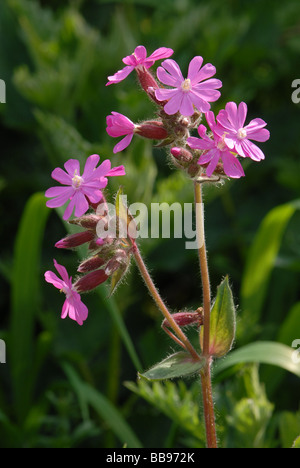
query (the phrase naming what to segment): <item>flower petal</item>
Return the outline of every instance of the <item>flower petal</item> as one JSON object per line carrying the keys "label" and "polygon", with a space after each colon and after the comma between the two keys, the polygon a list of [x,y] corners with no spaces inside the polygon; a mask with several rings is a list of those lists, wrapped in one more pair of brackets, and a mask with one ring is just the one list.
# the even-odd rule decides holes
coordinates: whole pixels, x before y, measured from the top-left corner
{"label": "flower petal", "polygon": [[263,127],[267,125],[265,121],[257,118],[258,119],[251,120],[251,121],[245,128],[244,126],[244,130],[246,130],[248,139],[252,139],[256,141],[264,142],[268,140],[270,137],[270,133],[267,129],[263,128]]}
{"label": "flower petal", "polygon": [[80,175],[80,164],[78,160],[74,159],[69,159],[64,165],[65,168],[68,173],[73,179],[74,175]]}
{"label": "flower petal", "polygon": [[[180,86],[181,84],[184,80],[184,78],[180,69],[179,65],[172,59],[168,59],[164,61],[163,61],[161,65],[161,67],[158,67],[157,74],[158,78],[160,79],[159,74],[160,76],[160,70],[162,67],[169,73],[170,77],[172,77],[174,81],[175,85],[171,85],[174,86]],[[163,82],[162,83],[167,84],[163,80],[159,80]],[[161,78],[164,78],[165,74],[164,76]]]}
{"label": "flower petal", "polygon": [[108,76],[108,81],[106,84],[106,86],[118,83],[123,80],[134,70],[134,66],[125,66],[125,67],[117,72],[113,75],[112,76]]}
{"label": "flower petal", "polygon": [[170,57],[174,52],[172,49],[163,47],[161,47],[157,49],[147,58],[155,61],[161,59]]}
{"label": "flower petal", "polygon": [[100,156],[96,154],[93,154],[87,158],[84,170],[82,177],[83,177],[84,181],[86,181],[92,176],[95,169],[100,160]]}
{"label": "flower petal", "polygon": [[[45,197],[53,196],[54,193],[58,193],[60,192],[60,195],[56,195],[53,199],[49,200],[46,202],[46,206],[50,208],[56,208],[62,206],[72,197],[74,193],[74,189],[71,187],[52,187],[45,192]],[[58,189],[66,189],[62,191],[60,191]]]}
{"label": "flower petal", "polygon": [[130,134],[126,136],[114,147],[113,152],[116,153],[122,151],[127,147],[128,147],[132,140],[133,136],[133,134]]}
{"label": "flower petal", "polygon": [[208,177],[212,177],[211,176],[215,170],[220,158],[220,151],[217,149],[213,150],[210,151],[210,152],[212,156],[211,160],[207,168],[206,169],[206,173]]}
{"label": "flower petal", "polygon": [[72,201],[74,201],[75,207],[75,216],[78,217],[84,215],[89,208],[89,204],[85,196],[81,191],[77,191],[74,195]]}
{"label": "flower petal", "polygon": [[244,171],[240,162],[239,161],[232,153],[228,152],[223,152],[222,158],[223,164],[223,166],[225,174],[232,178],[239,178],[245,175]]}
{"label": "flower petal", "polygon": [[62,169],[58,167],[52,171],[51,177],[55,180],[62,184],[67,185],[71,185],[72,183],[72,179],[69,174],[68,174]]}
{"label": "flower petal", "polygon": [[169,115],[172,115],[178,112],[181,106],[182,101],[183,97],[183,92],[176,90],[174,91],[176,91],[168,102],[164,107],[164,111]]}
{"label": "flower petal", "polygon": [[134,54],[139,64],[143,63],[147,56],[147,51],[145,47],[143,46],[137,46],[135,49]]}
{"label": "flower petal", "polygon": [[261,149],[256,145],[250,141],[246,139],[242,140],[241,145],[244,151],[245,155],[255,161],[259,161],[265,159],[265,156]]}
{"label": "flower petal", "polygon": [[205,99],[203,99],[201,95],[193,89],[193,90],[190,91],[191,98],[193,103],[197,109],[201,112],[205,113],[208,112],[211,106],[210,105]]}
{"label": "flower petal", "polygon": [[243,102],[241,102],[238,107],[237,112],[237,124],[238,128],[242,128],[244,125],[246,119],[247,113],[247,105]]}
{"label": "flower petal", "polygon": [[56,269],[67,286],[68,285],[70,284],[70,279],[68,273],[66,269],[63,265],[58,264],[56,260],[54,258],[54,265]]}
{"label": "flower petal", "polygon": [[215,75],[216,71],[216,67],[209,63],[207,64],[206,64],[199,70],[197,74],[194,73],[193,78],[194,79],[191,79],[193,85],[198,83],[209,78],[210,78]]}
{"label": "flower petal", "polygon": [[185,116],[191,116],[194,114],[195,110],[193,106],[193,102],[194,100],[192,95],[193,94],[189,92],[187,93],[182,93],[181,98],[180,113]]}
{"label": "flower petal", "polygon": [[106,175],[107,177],[110,176],[121,176],[126,175],[125,168],[123,165],[112,168]]}
{"label": "flower petal", "polygon": [[46,281],[49,283],[53,284],[56,288],[60,290],[63,288],[64,284],[64,282],[60,279],[58,278],[56,274],[51,271],[47,271],[44,275]]}
{"label": "flower petal", "polygon": [[190,62],[188,69],[188,77],[191,81],[192,85],[199,82],[201,80],[198,80],[198,74],[203,62],[203,58],[200,56],[195,56]]}

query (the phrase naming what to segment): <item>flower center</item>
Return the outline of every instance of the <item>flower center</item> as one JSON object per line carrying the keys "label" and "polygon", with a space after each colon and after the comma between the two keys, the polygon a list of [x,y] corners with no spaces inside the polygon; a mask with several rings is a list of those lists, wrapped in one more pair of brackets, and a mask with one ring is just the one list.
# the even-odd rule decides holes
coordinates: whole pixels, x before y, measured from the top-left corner
{"label": "flower center", "polygon": [[191,80],[189,79],[185,79],[181,85],[181,89],[185,92],[186,92],[190,91],[192,86],[191,85]]}
{"label": "flower center", "polygon": [[244,128],[240,128],[237,133],[238,139],[243,139],[247,137],[247,133],[245,129]]}
{"label": "flower center", "polygon": [[226,145],[223,139],[219,140],[217,144],[217,148],[222,151],[226,148]]}
{"label": "flower center", "polygon": [[83,178],[80,176],[76,174],[76,171],[72,179],[72,187],[75,189],[79,189],[83,181]]}

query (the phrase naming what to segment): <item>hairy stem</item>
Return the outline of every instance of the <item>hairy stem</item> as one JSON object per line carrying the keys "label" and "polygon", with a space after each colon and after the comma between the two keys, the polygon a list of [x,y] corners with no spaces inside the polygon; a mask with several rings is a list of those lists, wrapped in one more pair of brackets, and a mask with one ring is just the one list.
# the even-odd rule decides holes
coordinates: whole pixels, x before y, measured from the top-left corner
{"label": "hairy stem", "polygon": [[198,354],[184,333],[172,316],[164,302],[155,286],[136,244],[134,242],[133,247],[133,254],[135,258],[136,263],[143,278],[151,296],[152,296],[159,309],[167,320],[169,325],[173,330],[176,335],[184,346],[194,359],[199,360],[199,356]]}
{"label": "hairy stem", "polygon": [[202,195],[202,186],[198,183],[194,183],[195,199],[196,223],[198,250],[201,276],[203,293],[203,344],[202,348],[203,356],[206,358],[204,367],[201,370],[201,377],[203,400],[205,422],[207,443],[208,448],[216,448],[217,446],[214,409],[211,379],[211,366],[212,360],[210,354],[209,337],[210,339],[210,323],[211,297],[209,275],[206,249],[204,229],[204,219]]}

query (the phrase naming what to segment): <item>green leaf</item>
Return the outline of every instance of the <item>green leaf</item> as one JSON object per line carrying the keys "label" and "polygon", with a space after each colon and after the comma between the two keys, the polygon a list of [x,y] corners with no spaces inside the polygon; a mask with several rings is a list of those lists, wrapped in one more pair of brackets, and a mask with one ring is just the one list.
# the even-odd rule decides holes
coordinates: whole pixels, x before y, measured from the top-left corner
{"label": "green leaf", "polygon": [[[218,288],[217,295],[211,311],[210,322],[210,353],[216,357],[221,357],[227,354],[231,348],[235,335],[236,326],[235,307],[231,290],[229,285],[228,276],[224,279]],[[200,337],[201,341],[201,345],[203,348],[203,327],[202,327]]]}
{"label": "green leaf", "polygon": [[278,416],[278,421],[279,435],[281,443],[281,448],[290,448],[295,440],[298,436],[300,432],[300,415],[299,411],[297,412],[283,411]]}
{"label": "green leaf", "polygon": [[91,406],[112,430],[119,439],[123,446],[125,443],[128,448],[142,448],[142,444],[134,433],[121,414],[106,397],[90,385],[81,380],[81,379],[73,368],[68,363],[63,363],[63,367],[79,399],[80,405],[85,415],[87,415],[87,407]]}
{"label": "green leaf", "polygon": [[66,155],[72,155],[78,159],[83,163],[88,155],[95,153],[96,149],[86,140],[82,136],[75,127],[62,118],[51,113],[47,112],[43,112],[39,110],[35,110],[34,114],[39,126],[39,134],[45,148],[48,153],[49,157],[53,162],[53,165],[60,165],[66,161]]}
{"label": "green leaf", "polygon": [[27,201],[16,238],[12,279],[11,299],[12,305],[10,347],[10,356],[12,368],[12,377],[15,409],[19,419],[23,419],[30,407],[34,384],[32,371],[35,358],[34,334],[36,313],[40,304],[40,289],[39,284],[41,276],[40,271],[40,262],[41,248],[46,221],[50,211],[46,206],[44,194],[36,193]]}
{"label": "green leaf", "polygon": [[139,372],[139,376],[148,380],[161,380],[170,379],[187,376],[199,372],[205,363],[205,359],[200,359],[196,362],[187,352],[177,352],[158,363],[152,367],[147,371],[141,374]]}
{"label": "green leaf", "polygon": [[275,342],[259,341],[261,342],[255,342],[244,346],[239,349],[232,351],[226,358],[215,363],[213,372],[218,373],[234,365],[250,362],[256,362],[264,364],[269,364],[280,367],[300,377],[300,365],[299,358],[295,360],[295,353],[298,351],[283,344]]}
{"label": "green leaf", "polygon": [[292,448],[300,448],[300,435],[294,442]]}
{"label": "green leaf", "polygon": [[125,387],[137,395],[145,400],[154,407],[171,419],[179,427],[181,431],[185,431],[195,438],[200,447],[205,447],[205,431],[204,427],[201,423],[201,412],[198,401],[199,393],[199,381],[195,380],[188,388],[183,380],[176,382],[169,381],[161,382],[160,381],[150,382],[144,379],[139,379],[137,383],[131,382],[125,382]]}
{"label": "green leaf", "polygon": [[292,216],[299,207],[299,199],[294,202],[278,206],[270,211],[262,222],[249,253],[241,287],[241,304],[242,318],[240,322],[240,332],[252,336],[255,325],[259,320],[262,311],[268,288],[271,273],[275,263],[281,244],[283,235]]}

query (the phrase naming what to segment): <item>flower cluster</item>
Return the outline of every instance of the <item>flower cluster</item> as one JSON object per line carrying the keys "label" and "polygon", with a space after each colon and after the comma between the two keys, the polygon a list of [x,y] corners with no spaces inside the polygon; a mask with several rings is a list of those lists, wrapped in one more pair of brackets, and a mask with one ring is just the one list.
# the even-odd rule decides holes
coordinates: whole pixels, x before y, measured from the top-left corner
{"label": "flower cluster", "polygon": [[[79,160],[71,159],[64,164],[65,170],[57,167],[52,173],[52,178],[63,185],[52,187],[46,191],[45,196],[51,199],[45,204],[52,209],[67,205],[63,218],[73,224],[79,226],[85,230],[69,235],[55,244],[56,248],[72,249],[88,243],[89,257],[79,264],[78,272],[82,274],[74,283],[63,265],[59,265],[55,259],[53,264],[61,278],[51,271],[45,272],[45,280],[65,294],[66,298],[63,305],[61,317],[64,318],[68,316],[80,325],[87,319],[88,310],[81,300],[81,293],[90,291],[106,281],[110,277],[117,273],[120,277],[126,270],[130,261],[130,255],[129,248],[118,238],[105,237],[104,239],[98,236],[97,229],[98,224],[107,225],[110,217],[103,191],[108,182],[107,177],[125,175],[124,165],[112,168],[110,160],[105,160],[97,167],[100,160],[99,155],[92,155],[87,158],[84,169],[81,176]],[[76,218],[70,220],[74,210]]]}
{"label": "flower cluster", "polygon": [[[122,137],[112,150],[115,154],[127,148],[135,135],[158,141],[160,146],[169,146],[171,161],[175,167],[185,171],[189,177],[198,181],[209,181],[214,182],[226,177],[239,178],[245,175],[239,157],[259,161],[265,158],[260,148],[251,141],[265,142],[269,137],[269,131],[265,129],[266,123],[257,117],[246,124],[247,106],[243,101],[238,105],[231,101],[215,116],[210,106],[221,97],[222,82],[215,77],[216,69],[210,62],[205,64],[202,56],[196,56],[190,61],[186,77],[182,73],[176,61],[170,58],[173,53],[172,49],[161,47],[148,56],[145,46],[137,46],[134,53],[122,59],[125,67],[108,77],[107,85],[119,83],[135,70],[139,82],[142,88],[157,107],[157,118],[134,124],[128,117],[114,111],[106,119],[106,131],[113,138]],[[110,160],[105,160],[98,166],[101,157],[94,154],[87,158],[83,172],[81,174],[79,160],[69,159],[64,165],[65,170],[57,167],[52,173],[52,178],[61,184],[47,189],[45,196],[50,199],[46,203],[49,208],[56,208],[66,205],[63,220],[70,220],[74,211],[75,218],[68,222],[79,226],[85,230],[68,236],[56,243],[57,248],[73,249],[87,243],[90,256],[79,265],[78,272],[82,275],[73,283],[65,268],[54,260],[54,265],[60,277],[48,270],[45,275],[46,280],[67,295],[62,310],[62,318],[68,316],[81,325],[86,320],[88,313],[86,306],[82,303],[80,294],[92,290],[111,277],[113,289],[125,273],[130,262],[133,244],[121,237],[99,236],[97,228],[99,224],[108,226],[111,220],[103,192],[108,182],[108,177],[125,175],[124,165],[112,168]],[[163,59],[161,65],[157,68],[156,77],[149,70],[155,62]],[[198,138],[191,134],[193,130],[198,130]],[[206,127],[201,121],[205,117]]]}
{"label": "flower cluster", "polygon": [[[107,85],[118,83],[127,77],[132,71],[136,69],[138,79],[142,87],[158,107],[158,119],[138,124],[133,123],[129,118],[116,112],[107,117],[107,133],[113,137],[124,137],[114,148],[115,153],[123,150],[131,143],[133,136],[137,134],[143,137],[161,141],[161,145],[170,145],[170,156],[175,166],[185,170],[189,176],[202,180],[218,181],[222,177],[239,178],[245,175],[240,161],[238,157],[251,159],[257,161],[264,159],[264,155],[260,148],[251,141],[265,142],[270,136],[269,131],[265,129],[266,123],[262,119],[256,118],[245,124],[247,113],[247,106],[243,101],[238,105],[231,101],[215,117],[210,104],[220,99],[222,83],[219,79],[213,78],[216,73],[216,68],[210,63],[204,64],[202,56],[196,56],[190,61],[186,78],[175,60],[169,58],[174,52],[169,48],[159,48],[147,58],[147,51],[142,45],[135,49],[133,54],[123,59],[126,67],[109,77]],[[148,71],[155,61],[166,58],[157,69],[157,79]],[[190,135],[195,128],[198,132],[199,138]],[[204,116],[207,126],[200,122]]]}

